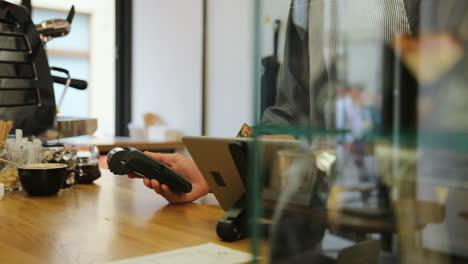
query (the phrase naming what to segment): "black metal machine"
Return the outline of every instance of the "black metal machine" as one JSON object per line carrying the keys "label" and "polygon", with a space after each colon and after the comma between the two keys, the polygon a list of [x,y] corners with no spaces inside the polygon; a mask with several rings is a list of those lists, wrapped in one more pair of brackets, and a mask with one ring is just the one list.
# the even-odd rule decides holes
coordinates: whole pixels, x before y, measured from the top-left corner
{"label": "black metal machine", "polygon": [[53,86],[54,82],[67,84],[71,87],[86,88],[86,82],[69,78],[65,80],[60,77],[52,76],[47,56],[45,43],[53,38],[64,36],[70,31],[70,27],[74,14],[74,7],[72,7],[67,19],[56,19],[46,21],[36,26],[31,19],[30,1],[26,1],[27,8],[4,1],[0,1],[0,120],[11,120],[14,124],[14,129],[19,128],[23,130],[24,135],[40,135],[53,126],[57,111]]}

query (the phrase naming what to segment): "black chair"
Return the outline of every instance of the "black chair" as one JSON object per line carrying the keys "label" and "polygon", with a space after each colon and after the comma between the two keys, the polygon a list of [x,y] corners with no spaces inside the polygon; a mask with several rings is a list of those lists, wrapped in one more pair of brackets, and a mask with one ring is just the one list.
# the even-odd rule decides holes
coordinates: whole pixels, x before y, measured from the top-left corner
{"label": "black chair", "polygon": [[261,62],[263,67],[263,73],[261,78],[260,105],[260,113],[264,114],[263,113],[267,107],[275,105],[276,96],[277,80],[280,68],[280,64],[278,60],[278,41],[280,28],[281,24],[280,20],[276,20],[275,23],[274,33],[273,48],[274,53],[273,55],[262,58]]}

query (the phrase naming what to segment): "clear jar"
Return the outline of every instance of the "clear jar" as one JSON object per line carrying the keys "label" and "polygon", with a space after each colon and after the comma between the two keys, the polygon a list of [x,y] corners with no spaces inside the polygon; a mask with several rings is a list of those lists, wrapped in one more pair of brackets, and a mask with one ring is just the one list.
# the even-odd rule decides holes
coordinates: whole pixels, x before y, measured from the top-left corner
{"label": "clear jar", "polygon": [[[55,145],[44,145],[43,151],[43,163],[57,163],[66,164],[69,169],[75,169],[76,165],[76,157],[77,151],[74,145],[53,144]],[[76,177],[75,172],[69,172],[66,180],[62,188],[67,188],[71,187],[76,184]]]}
{"label": "clear jar", "polygon": [[101,174],[99,168],[99,151],[96,145],[87,144],[85,145],[76,145],[77,153],[77,161],[76,168],[80,175],[77,179],[77,183],[84,184],[89,184],[93,183],[96,179],[100,178]]}
{"label": "clear jar", "polygon": [[[5,193],[6,192],[10,192],[17,191],[21,190],[21,184],[20,182],[17,168],[9,164],[1,163],[0,164],[0,181],[4,186]],[[12,157],[11,153],[8,153],[4,151],[0,153],[1,158],[8,160],[11,160],[15,162],[15,161],[10,158]]]}

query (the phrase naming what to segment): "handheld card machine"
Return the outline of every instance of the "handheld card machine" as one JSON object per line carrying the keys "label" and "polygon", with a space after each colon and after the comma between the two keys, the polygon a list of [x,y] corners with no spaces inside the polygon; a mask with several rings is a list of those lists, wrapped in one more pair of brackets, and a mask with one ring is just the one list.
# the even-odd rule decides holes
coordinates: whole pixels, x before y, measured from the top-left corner
{"label": "handheld card machine", "polygon": [[118,175],[125,175],[132,172],[150,179],[158,180],[161,184],[165,184],[170,187],[172,191],[187,193],[191,192],[192,188],[191,183],[186,180],[181,176],[166,165],[149,157],[142,152],[134,148],[129,147],[127,148],[115,148],[110,151],[107,156],[107,162],[111,172]]}

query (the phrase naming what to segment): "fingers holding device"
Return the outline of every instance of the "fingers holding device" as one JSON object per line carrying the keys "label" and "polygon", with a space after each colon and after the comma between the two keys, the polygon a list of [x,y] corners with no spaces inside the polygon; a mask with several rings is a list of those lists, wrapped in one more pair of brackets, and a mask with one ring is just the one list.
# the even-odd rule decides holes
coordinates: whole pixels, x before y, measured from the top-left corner
{"label": "fingers holding device", "polygon": [[114,148],[108,153],[107,160],[108,165],[111,172],[118,175],[125,175],[129,173],[134,173],[143,176],[147,178],[156,180],[161,184],[166,184],[173,192],[188,193],[192,192],[192,184],[173,170],[163,163],[149,157],[142,152],[134,148]]}

